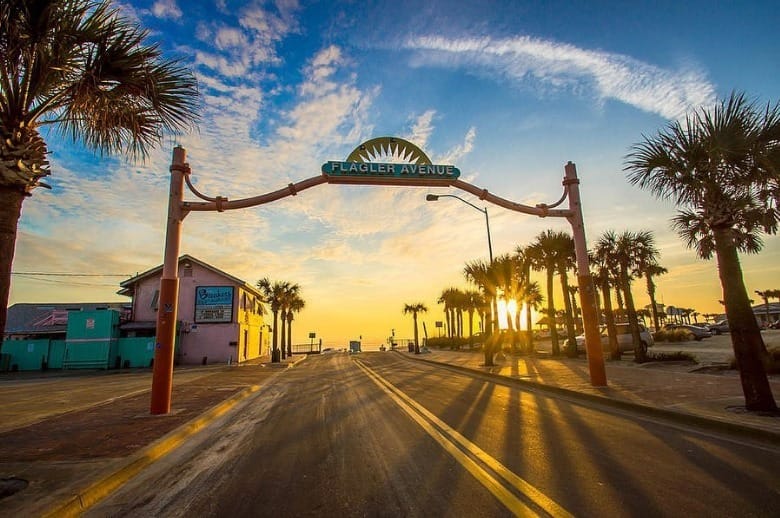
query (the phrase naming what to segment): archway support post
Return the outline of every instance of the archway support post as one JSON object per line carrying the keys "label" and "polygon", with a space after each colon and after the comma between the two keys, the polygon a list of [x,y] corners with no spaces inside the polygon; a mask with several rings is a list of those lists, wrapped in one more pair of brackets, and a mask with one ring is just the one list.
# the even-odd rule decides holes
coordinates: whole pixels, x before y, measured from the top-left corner
{"label": "archway support post", "polygon": [[158,299],[158,308],[150,410],[153,415],[170,413],[173,375],[173,370],[179,287],[178,270],[178,260],[180,247],[182,222],[186,213],[183,209],[183,194],[184,174],[188,167],[186,163],[186,150],[179,145],[174,149],[172,164],[170,168],[171,177],[170,184],[168,214],[163,268]]}
{"label": "archway support post", "polygon": [[606,386],[607,384],[603,352],[600,339],[599,321],[593,280],[590,272],[584,224],[582,213],[579,189],[579,181],[574,163],[568,162],[565,167],[564,187],[568,190],[570,214],[567,218],[572,228],[578,274],[578,283],[585,335],[585,341],[591,382],[592,386]]}

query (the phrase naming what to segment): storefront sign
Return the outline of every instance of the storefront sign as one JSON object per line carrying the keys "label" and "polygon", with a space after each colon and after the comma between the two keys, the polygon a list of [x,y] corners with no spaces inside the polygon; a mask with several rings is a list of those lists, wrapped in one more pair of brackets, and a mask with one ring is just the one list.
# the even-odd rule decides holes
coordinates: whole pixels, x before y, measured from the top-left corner
{"label": "storefront sign", "polygon": [[234,287],[230,286],[202,286],[196,288],[195,312],[194,321],[198,323],[223,323],[232,321],[234,291]]}

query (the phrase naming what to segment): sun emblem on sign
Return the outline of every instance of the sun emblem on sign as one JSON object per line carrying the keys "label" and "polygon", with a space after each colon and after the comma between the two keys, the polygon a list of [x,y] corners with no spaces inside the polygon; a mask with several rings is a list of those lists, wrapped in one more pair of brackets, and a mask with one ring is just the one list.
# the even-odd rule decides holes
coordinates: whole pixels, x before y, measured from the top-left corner
{"label": "sun emblem on sign", "polygon": [[364,163],[369,162],[400,163],[426,165],[433,164],[428,156],[418,147],[412,143],[403,139],[395,137],[379,137],[367,141],[355,148],[347,157],[346,162],[355,162]]}

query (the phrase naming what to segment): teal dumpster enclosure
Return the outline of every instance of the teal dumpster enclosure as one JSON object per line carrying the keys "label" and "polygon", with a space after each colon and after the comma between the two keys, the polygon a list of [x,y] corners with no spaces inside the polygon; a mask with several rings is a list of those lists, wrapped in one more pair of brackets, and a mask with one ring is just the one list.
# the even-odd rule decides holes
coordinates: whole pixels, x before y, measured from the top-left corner
{"label": "teal dumpster enclosure", "polygon": [[107,369],[117,366],[118,354],[119,325],[120,315],[118,311],[109,310],[87,311],[71,312],[68,318],[64,358],[62,364],[63,369],[93,368]]}

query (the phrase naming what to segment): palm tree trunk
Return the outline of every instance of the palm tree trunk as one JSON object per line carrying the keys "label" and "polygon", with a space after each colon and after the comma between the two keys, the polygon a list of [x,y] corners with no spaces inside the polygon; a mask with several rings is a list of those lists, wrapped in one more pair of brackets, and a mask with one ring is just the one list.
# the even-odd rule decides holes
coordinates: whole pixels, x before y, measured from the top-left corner
{"label": "palm tree trunk", "polygon": [[413,313],[414,329],[414,341],[415,339],[414,348],[414,353],[416,354],[420,354],[418,335],[417,313],[415,312]]}
{"label": "palm tree trunk", "polygon": [[566,354],[570,357],[577,357],[575,333],[572,311],[572,307],[566,270],[563,268],[559,270],[562,289],[564,295],[565,311],[565,319],[567,335],[566,346]]}
{"label": "palm tree trunk", "polygon": [[278,347],[278,310],[273,310],[273,320],[272,343],[273,341],[272,350],[272,363],[280,362],[280,355]]}
{"label": "palm tree trunk", "polygon": [[529,354],[533,352],[533,340],[532,317],[532,308],[530,304],[527,304],[526,321],[526,328],[527,326],[526,335],[527,338],[526,343],[526,352]]}
{"label": "palm tree trunk", "polygon": [[21,208],[25,197],[21,189],[0,188],[0,206],[4,208],[0,213],[0,337],[4,336],[4,332],[6,323],[8,302],[10,293],[11,273],[14,255],[18,224],[21,212]]}
{"label": "palm tree trunk", "polygon": [[560,355],[560,351],[557,330],[557,322],[554,305],[553,290],[553,267],[547,269],[547,284],[548,306],[547,310],[548,320],[548,324],[550,328],[552,349],[552,355],[556,356]]}
{"label": "palm tree trunk", "polygon": [[654,325],[654,329],[656,332],[660,330],[660,325],[656,302],[655,299],[655,285],[650,274],[647,274],[647,289],[650,300],[653,320]]}
{"label": "palm tree trunk", "polygon": [[281,359],[286,359],[286,334],[285,332],[286,310],[282,308],[281,313],[281,332],[280,339]]}
{"label": "palm tree trunk", "polygon": [[609,344],[610,356],[611,360],[621,360],[621,352],[617,341],[615,321],[612,306],[610,292],[609,279],[606,275],[602,280],[603,304],[605,321],[607,328]]}
{"label": "palm tree trunk", "polygon": [[731,335],[731,339],[747,409],[754,411],[778,411],[769,383],[764,363],[767,352],[747,294],[737,250],[727,230],[714,229],[719,274],[723,292],[723,297]]}
{"label": "palm tree trunk", "polygon": [[630,278],[628,274],[627,268],[622,268],[621,273],[628,323],[629,328],[633,340],[635,356],[634,361],[638,363],[646,362],[647,358],[647,352],[646,347],[643,343],[640,336],[638,324],[638,318],[634,303],[630,285]]}
{"label": "palm tree trunk", "polygon": [[469,315],[469,348],[473,348],[473,322],[474,310],[470,309],[468,313]]}
{"label": "palm tree trunk", "polygon": [[287,324],[287,350],[288,356],[292,357],[291,335],[292,314],[292,310],[288,313]]}

